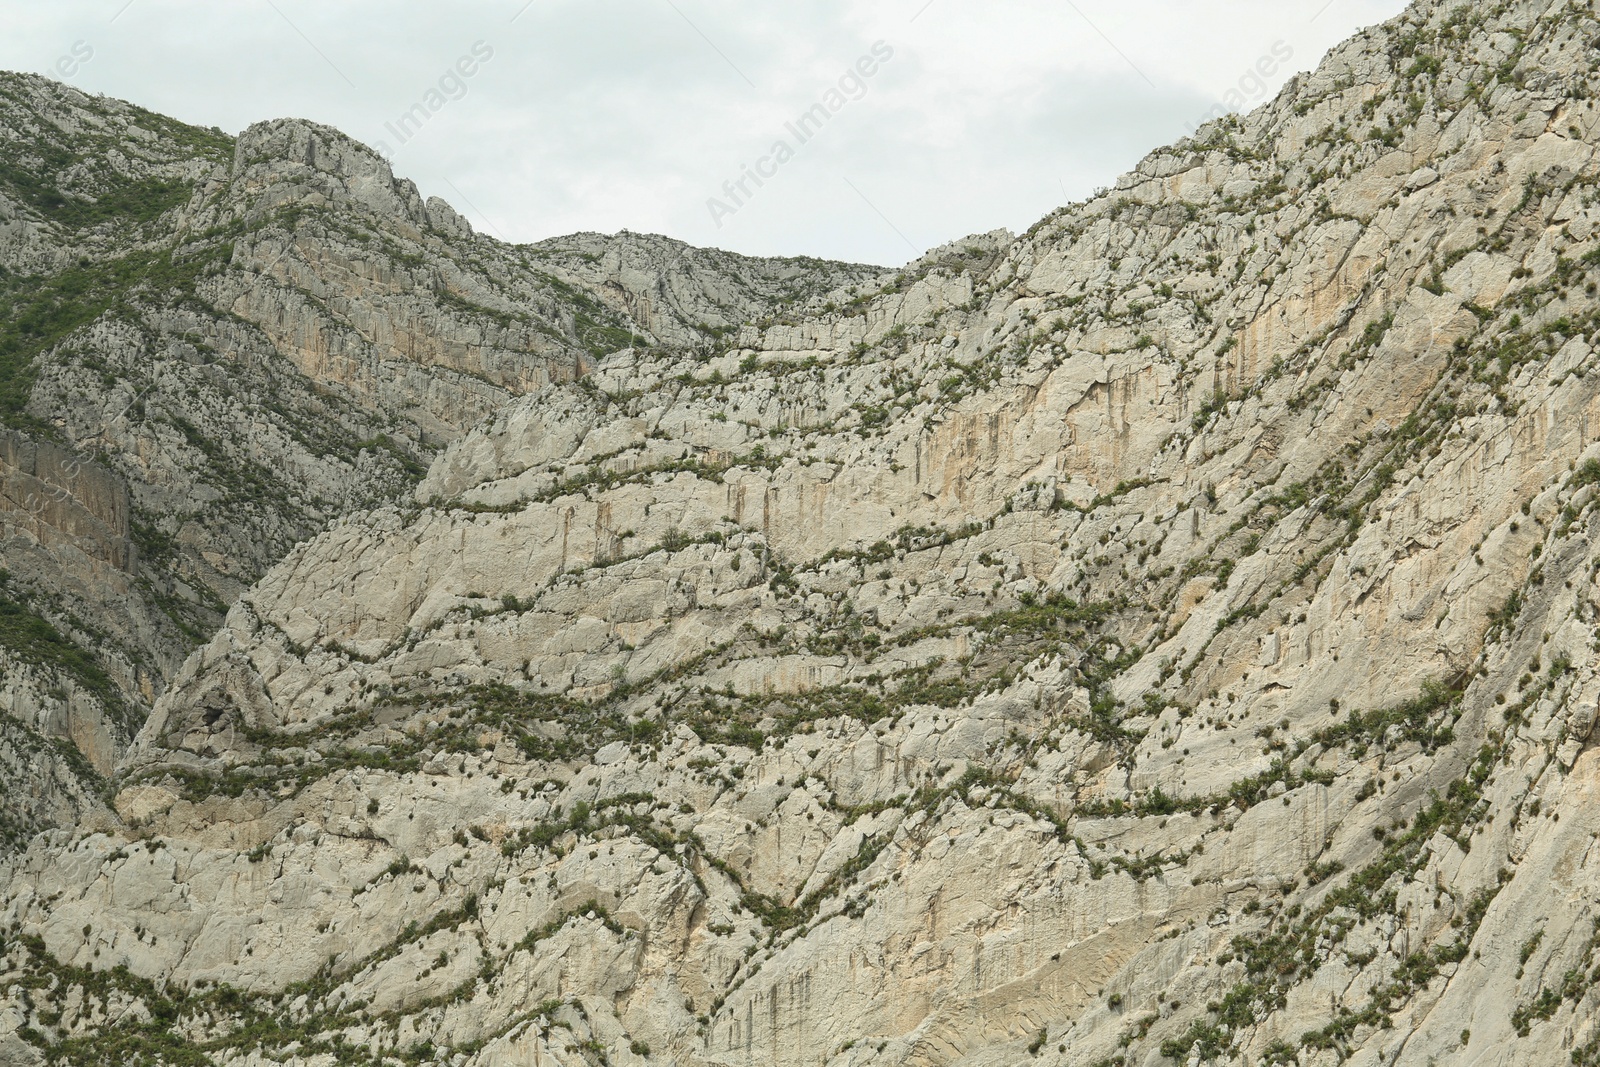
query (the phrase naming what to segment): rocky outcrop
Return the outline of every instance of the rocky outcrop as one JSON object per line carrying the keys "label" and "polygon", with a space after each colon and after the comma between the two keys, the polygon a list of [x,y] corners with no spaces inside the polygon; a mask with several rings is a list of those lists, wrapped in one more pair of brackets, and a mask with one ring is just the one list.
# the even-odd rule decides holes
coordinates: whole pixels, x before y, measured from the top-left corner
{"label": "rocky outcrop", "polygon": [[[263,573],[165,689],[120,767],[112,813],[39,836],[6,866],[6,1052],[20,1063],[134,1053],[240,1063],[1135,1064],[1600,1063],[1593,884],[1597,590],[1600,253],[1593,14],[1550,0],[1487,10],[1426,1],[1341,47],[1268,106],[1152,155],[1106,194],[1012,234],[957,241],[868,286],[754,316],[711,346],[628,345],[537,383],[443,447],[409,497],[345,514]],[[697,307],[692,291],[627,282],[630,257],[659,263],[659,245],[630,237],[592,266],[597,302],[643,317]]]}
{"label": "rocky outcrop", "polygon": [[[11,454],[44,457],[59,478],[18,461],[5,467],[10,595],[44,626],[82,648],[112,683],[105,718],[129,724],[104,740],[118,754],[186,655],[219,625],[234,599],[289,549],[340,515],[406,496],[435,450],[530,390],[578,375],[599,355],[633,344],[708,345],[720,331],[878,274],[877,269],[816,261],[759,260],[699,251],[660,238],[582,236],[539,246],[510,246],[478,235],[442,200],[425,201],[373,151],[331,129],[295,119],[261,123],[232,138],[30,76],[6,75],[0,82],[0,305],[0,391]],[[49,686],[68,684],[60,665],[14,640],[4,646]],[[114,520],[83,495],[94,478],[125,498]],[[20,718],[47,695],[35,692],[9,709]]]}
{"label": "rocky outcrop", "polygon": [[125,572],[135,568],[135,551],[130,536],[129,497],[126,484],[100,467],[85,462],[70,451],[47,441],[37,442],[19,434],[0,432],[0,504],[16,526],[30,526],[41,547],[58,550],[75,550],[96,561]]}

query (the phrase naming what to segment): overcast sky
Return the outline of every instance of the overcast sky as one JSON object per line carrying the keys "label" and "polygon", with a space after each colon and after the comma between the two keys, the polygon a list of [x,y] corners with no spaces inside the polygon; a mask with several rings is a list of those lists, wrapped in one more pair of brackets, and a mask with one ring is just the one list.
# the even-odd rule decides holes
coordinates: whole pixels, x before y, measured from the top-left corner
{"label": "overcast sky", "polygon": [[[329,124],[388,152],[397,172],[456,205],[480,230],[519,242],[581,230],[657,232],[750,254],[806,254],[892,265],[967,233],[1027,226],[1052,209],[1108,184],[1152,148],[1180,137],[1220,102],[1257,104],[1355,30],[1401,12],[1403,0],[812,0],[803,3],[742,0],[503,0],[471,4],[396,0],[131,0],[0,0],[0,67],[38,72],[232,134],[261,119],[296,115]],[[788,128],[819,103],[829,116],[819,130]],[[747,166],[766,173],[759,186],[744,174]]]}

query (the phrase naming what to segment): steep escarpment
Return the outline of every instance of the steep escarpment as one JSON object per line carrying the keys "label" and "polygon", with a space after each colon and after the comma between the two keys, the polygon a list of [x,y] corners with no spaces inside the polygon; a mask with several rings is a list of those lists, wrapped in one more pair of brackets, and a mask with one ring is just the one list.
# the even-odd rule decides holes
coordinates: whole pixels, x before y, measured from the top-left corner
{"label": "steep escarpment", "polygon": [[[120,768],[115,819],[42,835],[6,867],[6,1053],[19,1062],[62,1062],[1010,1064],[1600,1062],[1594,884],[1597,672],[1600,265],[1596,20],[1587,8],[1549,1],[1472,8],[1444,0],[1360,35],[1262,109],[1153,154],[1102,197],[1058,211],[1026,233],[962,240],[814,309],[774,310],[692,354],[633,344],[542,382],[445,446],[407,500],[349,513],[266,571],[173,678]],[[596,265],[619,306],[656,289],[622,280],[643,245]]]}
{"label": "steep escarpment", "polygon": [[660,238],[582,236],[518,247],[477,235],[443,200],[425,200],[371,150],[329,129],[293,119],[259,124],[235,139],[27,75],[0,78],[0,404],[7,429],[0,478],[4,485],[6,602],[72,654],[62,658],[0,632],[13,719],[73,743],[105,774],[188,652],[215,629],[236,597],[295,544],[340,515],[405,496],[439,447],[528,390],[583,373],[591,360],[625,345],[708,345],[720,331],[878,274],[875,269],[811,261],[759,261],[700,251]]}

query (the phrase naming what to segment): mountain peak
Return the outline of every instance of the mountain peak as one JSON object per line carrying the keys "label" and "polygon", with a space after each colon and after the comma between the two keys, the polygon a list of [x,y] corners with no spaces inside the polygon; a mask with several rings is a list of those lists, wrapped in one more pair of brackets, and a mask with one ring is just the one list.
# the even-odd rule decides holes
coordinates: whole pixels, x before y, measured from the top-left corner
{"label": "mountain peak", "polygon": [[397,180],[388,161],[371,148],[333,128],[303,119],[286,118],[254,123],[239,135],[235,148],[231,179],[235,185],[266,190],[278,186],[261,201],[261,208],[276,208],[286,199],[306,195],[319,196],[333,202],[347,202],[360,209],[407,219],[420,227],[429,224],[429,212],[414,184],[404,179]]}

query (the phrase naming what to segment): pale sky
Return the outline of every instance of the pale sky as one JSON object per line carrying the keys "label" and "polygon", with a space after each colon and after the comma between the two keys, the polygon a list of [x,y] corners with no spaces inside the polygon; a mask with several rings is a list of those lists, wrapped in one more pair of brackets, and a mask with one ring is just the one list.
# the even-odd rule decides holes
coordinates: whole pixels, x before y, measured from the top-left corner
{"label": "pale sky", "polygon": [[[1400,13],[1403,0],[813,0],[803,3],[747,0],[496,0],[468,5],[389,0],[50,0],[0,0],[0,68],[40,72],[195,123],[236,133],[256,120],[295,115],[332,125],[371,145],[385,144],[397,173],[451,202],[481,230],[515,242],[585,230],[655,232],[749,254],[802,254],[894,265],[951,239],[1000,227],[1021,231],[1047,212],[1111,182],[1151,149],[1179,138],[1223,99],[1259,103],[1357,29]],[[820,103],[830,118],[803,142],[786,126]],[[757,164],[769,176],[733,195],[723,189]],[[408,111],[417,116],[403,140],[393,132]]]}

